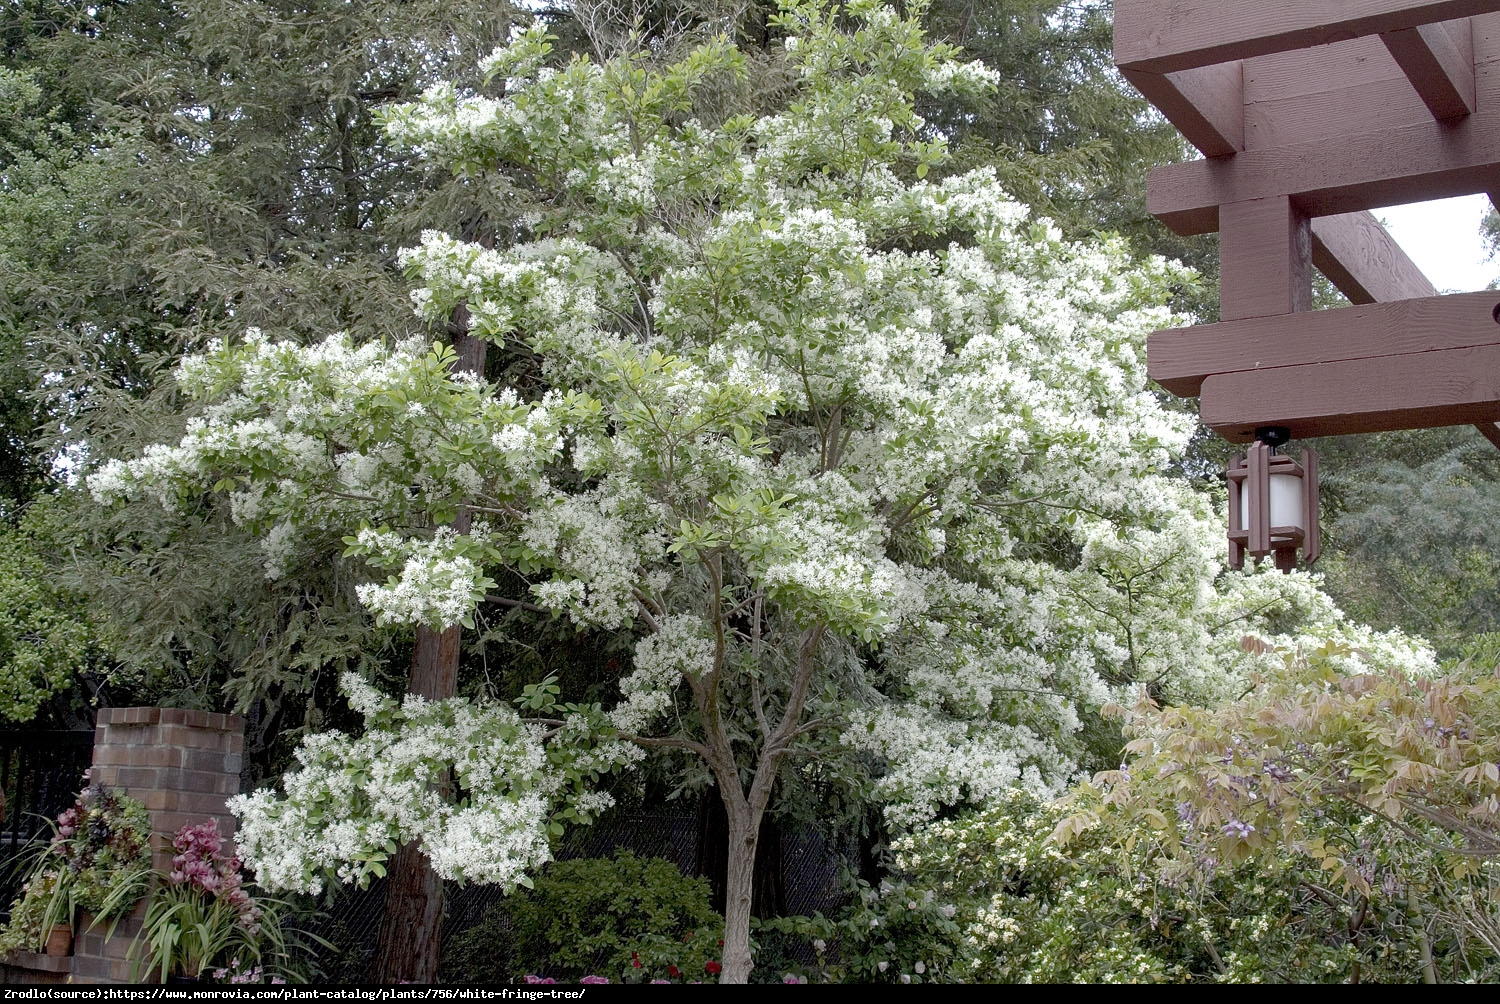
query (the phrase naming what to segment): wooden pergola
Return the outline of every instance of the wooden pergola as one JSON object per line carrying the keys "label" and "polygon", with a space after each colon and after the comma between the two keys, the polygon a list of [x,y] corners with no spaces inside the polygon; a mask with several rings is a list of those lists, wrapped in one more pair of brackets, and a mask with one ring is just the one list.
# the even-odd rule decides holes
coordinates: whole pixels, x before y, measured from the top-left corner
{"label": "wooden pergola", "polygon": [[[1475,192],[1500,196],[1500,0],[1115,0],[1115,59],[1123,74],[1203,153],[1204,159],[1157,168],[1149,177],[1148,209],[1178,234],[1221,234],[1221,319],[1218,323],[1156,332],[1148,342],[1149,374],[1173,394],[1199,397],[1203,422],[1229,441],[1248,442],[1258,427],[1282,426],[1303,437],[1471,423],[1500,447],[1500,291],[1441,295],[1367,210]],[[1355,305],[1311,311],[1311,269],[1318,268]]]}

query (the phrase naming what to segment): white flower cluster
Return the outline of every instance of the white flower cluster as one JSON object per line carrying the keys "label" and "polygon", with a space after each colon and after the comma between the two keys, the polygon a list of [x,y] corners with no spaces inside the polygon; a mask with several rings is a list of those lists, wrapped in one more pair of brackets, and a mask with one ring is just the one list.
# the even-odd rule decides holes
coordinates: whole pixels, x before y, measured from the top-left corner
{"label": "white flower cluster", "polygon": [[660,630],[640,640],[636,645],[633,671],[620,682],[623,700],[610,714],[610,722],[623,732],[639,733],[652,725],[671,708],[673,695],[685,676],[701,678],[713,670],[714,646],[708,627],[699,616],[680,614],[666,617],[659,623]]}
{"label": "white flower cluster", "polygon": [[874,707],[854,711],[842,740],[853,748],[885,759],[890,767],[877,785],[877,794],[887,805],[887,816],[897,827],[915,827],[933,818],[945,806],[982,803],[1014,785],[1036,792],[1050,792],[1064,783],[1075,768],[1054,744],[1022,727],[1000,723],[967,723],[911,705],[882,702]]}
{"label": "white flower cluster", "polygon": [[532,510],[520,535],[521,544],[553,571],[553,579],[533,585],[532,592],[540,602],[568,612],[576,623],[612,629],[621,626],[635,608],[634,588],[639,578],[638,570],[652,548],[653,536],[621,513],[623,499],[609,485],[575,496],[557,495]]}
{"label": "white flower cluster", "polygon": [[468,621],[477,602],[483,598],[486,587],[492,583],[474,561],[465,555],[449,553],[441,539],[413,543],[405,549],[412,552],[399,573],[384,584],[367,583],[356,586],[358,599],[375,614],[380,623],[427,624],[438,629]]}
{"label": "white flower cluster", "polygon": [[[566,770],[550,762],[540,726],[525,725],[511,708],[498,705],[476,705],[459,698],[433,703],[410,695],[399,706],[350,673],[340,681],[352,707],[366,717],[365,732],[357,738],[336,731],[309,736],[297,752],[299,767],[283,776],[284,797],[267,788],[231,799],[230,808],[240,820],[236,838],[241,854],[266,889],[317,893],[328,878],[359,883],[384,872],[384,864],[401,844],[416,840],[442,878],[511,887],[551,858],[548,829],[554,812],[567,802],[593,813],[610,804],[607,792],[578,790],[579,777],[627,762],[635,755],[621,744],[608,740],[589,745],[589,727],[574,722],[570,738],[581,750]],[[457,790],[445,792],[451,772]]]}

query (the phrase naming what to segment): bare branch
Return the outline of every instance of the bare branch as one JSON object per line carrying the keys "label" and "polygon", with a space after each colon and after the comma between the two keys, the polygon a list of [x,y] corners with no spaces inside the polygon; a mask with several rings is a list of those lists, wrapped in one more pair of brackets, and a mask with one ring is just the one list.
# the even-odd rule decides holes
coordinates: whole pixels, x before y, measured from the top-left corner
{"label": "bare branch", "polygon": [[502,606],[556,616],[557,611],[537,604],[508,598],[492,594],[486,594],[484,598],[485,602],[492,603]]}
{"label": "bare branch", "polygon": [[647,737],[631,734],[621,733],[620,737],[625,740],[647,748],[667,748],[687,750],[696,754],[707,762],[712,763],[712,755],[710,750],[703,744],[683,736],[661,737]]}

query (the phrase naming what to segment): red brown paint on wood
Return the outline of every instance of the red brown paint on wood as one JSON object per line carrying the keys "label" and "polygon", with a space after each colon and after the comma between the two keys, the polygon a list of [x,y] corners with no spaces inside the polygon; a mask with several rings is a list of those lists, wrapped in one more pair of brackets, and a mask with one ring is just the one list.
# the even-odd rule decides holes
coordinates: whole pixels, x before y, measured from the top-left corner
{"label": "red brown paint on wood", "polygon": [[1488,345],[1219,374],[1204,379],[1200,402],[1202,422],[1225,439],[1242,442],[1251,440],[1256,427],[1270,424],[1286,426],[1298,438],[1500,421],[1500,345]]}
{"label": "red brown paint on wood", "polygon": [[1292,51],[1241,61],[1245,104],[1244,113],[1246,149],[1268,149],[1312,141],[1320,141],[1363,130],[1373,114],[1378,114],[1379,129],[1430,123],[1434,117],[1380,37],[1366,37],[1321,47],[1315,53]]}
{"label": "red brown paint on wood", "polygon": [[1217,374],[1272,369],[1475,346],[1500,345],[1500,328],[1494,313],[1500,303],[1500,292],[1491,291],[1414,299],[1248,319],[1159,331],[1148,337],[1148,367],[1153,378],[1166,389],[1181,396],[1197,396],[1206,377]]}
{"label": "red brown paint on wood", "polygon": [[1475,85],[1472,40],[1468,18],[1444,24],[1429,24],[1383,33],[1382,40],[1434,117],[1440,121],[1450,121],[1472,113],[1475,108]]}
{"label": "red brown paint on wood", "polygon": [[[1287,426],[1295,437],[1467,423],[1500,446],[1500,308],[1493,293],[1441,297],[1366,209],[1500,189],[1500,0],[1306,0],[1297,4],[1228,0],[1117,0],[1115,5],[1116,63],[1209,159],[1159,168],[1150,174],[1147,209],[1182,235],[1220,231],[1222,323],[1154,334],[1148,341],[1148,370],[1169,392],[1199,396],[1203,422],[1229,439],[1248,440],[1258,426]],[[1343,310],[1310,311],[1310,272],[1315,265],[1357,305]]]}
{"label": "red brown paint on wood", "polygon": [[1148,177],[1147,209],[1180,235],[1214,232],[1218,227],[1219,205],[1289,194],[1304,213],[1317,217],[1500,189],[1500,169],[1495,162],[1500,149],[1500,88],[1491,87],[1479,111],[1451,127],[1435,122],[1269,149],[1248,149],[1234,157],[1177,164],[1154,169]]}
{"label": "red brown paint on wood", "polygon": [[1437,292],[1433,285],[1373,216],[1367,212],[1361,212],[1311,219],[1312,262],[1353,304],[1360,304],[1434,296]]}
{"label": "red brown paint on wood", "polygon": [[1490,442],[1498,448],[1500,448],[1500,426],[1491,421],[1486,421],[1475,424],[1475,428]]}
{"label": "red brown paint on wood", "polygon": [[1451,24],[1439,26],[1448,38],[1468,37],[1469,43],[1455,42],[1456,59],[1468,61],[1474,81],[1474,113],[1449,122],[1438,121],[1381,39],[1355,39],[1311,51],[1291,52],[1242,62],[1245,151],[1230,158],[1162,167],[1152,172],[1147,207],[1180,233],[1207,233],[1218,227],[1218,205],[1286,194],[1309,216],[1316,217],[1500,188],[1500,15],[1489,14],[1457,24],[1468,25],[1467,33]]}
{"label": "red brown paint on wood", "polygon": [[1300,0],[1273,3],[1268,0],[1117,0],[1114,6],[1115,62],[1123,68],[1165,73],[1276,52],[1310,48],[1362,36],[1375,35],[1500,10],[1498,0]]}
{"label": "red brown paint on wood", "polygon": [[1245,148],[1244,102],[1240,63],[1235,62],[1186,70],[1171,74],[1160,74],[1124,69],[1122,74],[1206,157],[1229,156]]}
{"label": "red brown paint on wood", "polygon": [[1220,317],[1227,320],[1311,310],[1311,237],[1308,219],[1284,196],[1220,206]]}

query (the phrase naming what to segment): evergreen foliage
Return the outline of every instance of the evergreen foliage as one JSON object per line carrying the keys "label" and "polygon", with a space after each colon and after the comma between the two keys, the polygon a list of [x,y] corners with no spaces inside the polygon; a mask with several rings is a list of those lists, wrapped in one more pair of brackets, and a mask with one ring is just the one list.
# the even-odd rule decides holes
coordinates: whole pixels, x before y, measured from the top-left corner
{"label": "evergreen foliage", "polygon": [[536,880],[534,889],[519,891],[492,906],[475,925],[449,941],[443,955],[442,978],[451,983],[518,983],[531,974],[573,983],[585,975],[603,976],[614,982],[706,980],[706,963],[718,958],[717,940],[723,919],[709,908],[707,880],[683,877],[674,863],[619,850],[610,858],[584,859],[552,863]]}

